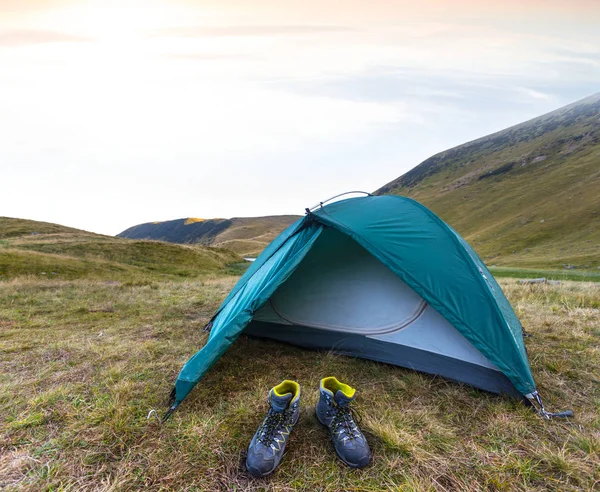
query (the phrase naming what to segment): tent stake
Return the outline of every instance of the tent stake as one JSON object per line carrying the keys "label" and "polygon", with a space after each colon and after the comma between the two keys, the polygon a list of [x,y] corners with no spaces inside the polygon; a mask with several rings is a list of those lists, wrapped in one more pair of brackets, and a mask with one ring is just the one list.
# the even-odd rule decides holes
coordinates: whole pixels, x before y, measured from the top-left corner
{"label": "tent stake", "polygon": [[532,404],[536,412],[537,413],[547,420],[551,420],[553,418],[566,418],[574,416],[574,412],[571,410],[555,413],[549,412],[545,410],[542,400],[537,391],[536,391],[526,396]]}
{"label": "tent stake", "polygon": [[157,411],[155,409],[151,409],[148,414],[147,419],[148,420],[150,420],[153,415],[157,420],[160,423],[158,424],[162,423]]}

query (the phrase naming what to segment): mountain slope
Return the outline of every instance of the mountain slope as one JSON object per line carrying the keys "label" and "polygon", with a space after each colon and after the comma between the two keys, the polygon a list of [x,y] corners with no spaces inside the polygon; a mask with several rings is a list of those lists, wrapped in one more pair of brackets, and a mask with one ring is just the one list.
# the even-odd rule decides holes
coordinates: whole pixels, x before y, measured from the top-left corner
{"label": "mountain slope", "polygon": [[90,235],[91,236],[97,236],[96,234],[52,223],[6,217],[0,217],[0,240],[17,236],[47,234],[69,233]]}
{"label": "mountain slope", "polygon": [[172,220],[163,222],[147,223],[134,226],[120,233],[118,237],[137,239],[150,239],[185,244],[196,243],[229,249],[243,256],[256,256],[284,229],[300,217],[290,215],[276,216],[223,219],[198,219],[192,218]]}
{"label": "mountain slope", "polygon": [[600,93],[553,112],[433,156],[400,177],[377,190],[376,194],[398,194],[412,197],[432,209],[469,241],[488,264],[528,267],[561,267],[595,268],[600,266]]}
{"label": "mountain slope", "polygon": [[240,257],[228,250],[198,246],[177,245],[153,241],[130,240],[101,235],[53,224],[28,220],[2,217],[0,221],[0,280],[25,275],[42,275],[48,278],[66,279],[85,278],[132,280],[191,277],[228,270],[242,261]]}

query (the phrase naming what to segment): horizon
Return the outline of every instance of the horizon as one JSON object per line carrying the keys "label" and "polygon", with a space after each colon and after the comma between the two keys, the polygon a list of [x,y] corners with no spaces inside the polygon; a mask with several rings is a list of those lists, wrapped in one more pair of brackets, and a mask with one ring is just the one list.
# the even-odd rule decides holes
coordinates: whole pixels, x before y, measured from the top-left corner
{"label": "horizon", "polygon": [[341,11],[331,2],[306,2],[299,6],[264,0],[250,6],[237,0],[208,1],[198,5],[188,0],[54,0],[27,2],[0,0],[0,61],[6,69],[0,75],[0,121],[3,191],[0,195],[0,215],[50,222],[113,236],[136,224],[192,217],[245,217],[304,214],[304,208],[341,192],[358,188],[371,193],[435,154],[523,122],[597,93],[600,76],[600,3],[586,0],[531,2],[526,7],[513,0],[494,6],[463,0],[450,6],[439,0],[426,0],[416,7],[408,2],[375,1],[368,6],[352,1]]}
{"label": "horizon", "polygon": [[[180,220],[193,219],[202,221],[215,220],[227,220],[253,218],[257,218],[279,216],[295,216],[300,217],[305,214],[304,207],[301,213],[288,213],[261,215],[237,215],[226,217],[208,217],[200,218],[193,216],[173,217],[160,220],[150,220],[133,224],[114,234],[110,234],[93,231],[83,228],[78,228],[87,232],[91,232],[115,237],[130,228],[146,224],[156,224]],[[564,105],[553,109],[547,112],[516,124],[489,134],[478,137],[432,155],[432,157],[447,150],[474,142],[478,140],[518,125],[533,120],[581,101],[595,97],[600,97],[600,91],[591,94],[575,101],[568,102]],[[339,194],[368,192],[373,193],[378,190],[358,190],[354,191],[340,192]],[[10,218],[38,221],[36,218],[26,217],[7,217]],[[419,162],[418,164],[406,170],[404,174],[423,162]],[[55,224],[71,227],[70,224],[57,223]],[[323,197],[321,201],[327,200],[332,197]],[[382,187],[389,182],[381,184]],[[319,202],[319,200],[315,200],[315,204]],[[45,221],[38,220],[42,222],[49,222]]]}

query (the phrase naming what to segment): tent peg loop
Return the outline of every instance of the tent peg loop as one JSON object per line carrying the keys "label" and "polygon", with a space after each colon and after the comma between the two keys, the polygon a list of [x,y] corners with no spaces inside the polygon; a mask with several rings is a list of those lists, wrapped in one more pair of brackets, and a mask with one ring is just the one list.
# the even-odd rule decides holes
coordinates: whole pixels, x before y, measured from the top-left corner
{"label": "tent peg loop", "polygon": [[154,417],[160,425],[164,424],[170,417],[178,406],[179,404],[180,403],[176,403],[169,407],[169,408],[165,413],[162,418],[158,414],[157,410],[153,409],[150,410],[147,417],[147,421]]}
{"label": "tent peg loop", "polygon": [[162,423],[161,424],[166,422],[177,408],[179,404],[177,401],[176,403],[171,406],[160,421]]}
{"label": "tent peg loop", "polygon": [[552,418],[568,418],[574,416],[574,412],[571,410],[555,413],[550,412],[546,411],[541,398],[538,392],[534,391],[533,393],[526,395],[526,396],[531,403],[537,413],[547,420],[552,420]]}
{"label": "tent peg loop", "polygon": [[[163,423],[167,421],[179,405],[180,401],[177,401],[177,398],[176,387],[174,386],[171,391],[169,397],[169,408],[162,418],[160,423]],[[208,324],[212,324],[212,322]]]}
{"label": "tent peg loop", "polygon": [[160,425],[166,422],[177,408],[180,402],[176,401],[176,391],[174,386],[169,396],[169,407],[161,419],[156,409],[151,409],[148,414],[147,419],[150,420],[152,416],[157,420]]}

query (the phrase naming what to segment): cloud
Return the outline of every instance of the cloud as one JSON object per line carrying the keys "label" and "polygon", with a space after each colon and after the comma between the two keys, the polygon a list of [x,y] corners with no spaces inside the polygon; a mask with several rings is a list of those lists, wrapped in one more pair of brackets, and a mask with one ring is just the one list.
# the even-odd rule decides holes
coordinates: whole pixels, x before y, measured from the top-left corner
{"label": "cloud", "polygon": [[163,57],[172,60],[206,61],[247,61],[261,59],[258,56],[246,54],[221,54],[199,53],[170,53],[163,55]]}
{"label": "cloud", "polygon": [[519,93],[523,95],[527,98],[537,101],[548,101],[555,102],[557,98],[553,95],[529,88],[525,87],[518,87],[514,89]]}
{"label": "cloud", "polygon": [[315,95],[349,100],[388,103],[405,100],[412,97],[421,97],[439,100],[448,100],[465,99],[471,88],[463,82],[463,78],[455,76],[446,71],[442,72],[433,70],[412,69],[403,67],[383,66],[371,66],[359,72],[346,75],[323,77],[323,76],[308,80],[282,79],[267,82],[272,86],[279,89],[310,96]]}
{"label": "cloud", "polygon": [[62,43],[85,42],[93,41],[92,39],[85,37],[72,35],[65,33],[53,31],[33,30],[12,30],[8,31],[0,32],[0,47],[13,47],[52,43]]}
{"label": "cloud", "polygon": [[71,0],[27,0],[26,2],[22,0],[0,0],[0,12],[7,14],[37,12],[59,7],[72,3]]}
{"label": "cloud", "polygon": [[196,26],[178,27],[156,30],[151,33],[151,36],[158,37],[166,36],[177,37],[250,37],[273,36],[286,36],[328,33],[355,32],[356,29],[344,26],[326,25],[266,25],[262,26],[256,25],[248,25],[244,26],[224,26],[214,27]]}
{"label": "cloud", "polygon": [[[445,144],[454,145],[501,129],[542,114],[597,91],[597,79],[588,81],[580,77],[572,80],[556,79],[548,80],[541,78],[519,76],[499,77],[492,74],[476,76],[468,72],[458,71],[409,69],[401,67],[370,67],[362,72],[340,76],[316,77],[311,80],[280,79],[264,83],[280,91],[287,91],[306,97],[326,97],[350,101],[393,106],[403,105],[407,113],[413,115],[415,125],[410,130],[410,135],[418,135],[419,127],[428,128],[430,140],[439,141],[438,150],[443,150]],[[406,130],[398,130],[399,134]]]}

